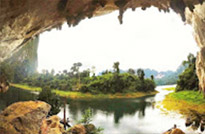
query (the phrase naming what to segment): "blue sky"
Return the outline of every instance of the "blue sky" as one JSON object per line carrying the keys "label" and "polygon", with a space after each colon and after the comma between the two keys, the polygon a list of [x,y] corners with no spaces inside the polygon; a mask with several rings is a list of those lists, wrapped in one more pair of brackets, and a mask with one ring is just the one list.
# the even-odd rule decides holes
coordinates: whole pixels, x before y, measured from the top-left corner
{"label": "blue sky", "polygon": [[47,69],[49,70],[54,69],[57,71],[70,68],[74,62],[82,62],[83,66],[82,69],[91,68],[91,66],[96,66],[96,73],[106,69],[111,69],[114,62],[119,61],[120,63],[120,68],[125,70],[129,68],[151,68],[159,71],[172,70],[174,71],[187,56],[190,53],[196,54],[198,48],[192,34],[193,30],[188,24],[186,25],[181,20],[180,16],[172,12],[168,13],[160,12],[156,8],[150,8],[143,12],[140,8],[134,12],[130,10],[125,12],[123,20],[124,20],[123,25],[120,25],[117,18],[118,14],[118,11],[105,15],[81,21],[78,26],[69,28],[65,23],[61,31],[55,30],[55,29],[49,32],[44,32],[40,37],[40,43],[38,51],[39,61],[39,65],[38,70]]}

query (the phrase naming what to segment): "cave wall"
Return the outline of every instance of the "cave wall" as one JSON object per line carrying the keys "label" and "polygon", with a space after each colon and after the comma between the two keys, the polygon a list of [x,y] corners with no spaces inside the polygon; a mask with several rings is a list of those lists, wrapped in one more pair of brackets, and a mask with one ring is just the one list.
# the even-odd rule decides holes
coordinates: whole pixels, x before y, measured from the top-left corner
{"label": "cave wall", "polygon": [[[6,79],[11,82],[17,82],[34,73],[37,71],[38,63],[38,55],[37,53],[39,41],[39,37],[38,36],[33,39],[28,41],[20,50],[16,52],[9,58],[5,60],[0,65],[0,76],[3,76],[3,79]],[[1,79],[0,81],[1,83]]]}
{"label": "cave wall", "polygon": [[60,28],[63,22],[67,21],[68,25],[73,26],[77,25],[80,21],[86,18],[92,18],[93,16],[102,15],[119,9],[119,16],[118,18],[121,24],[122,23],[123,13],[127,8],[132,8],[133,11],[139,7],[143,10],[151,6],[157,7],[161,11],[169,12],[170,6],[173,10],[181,15],[183,20],[185,20],[184,13],[185,7],[192,9],[195,4],[203,3],[203,0],[42,0],[0,0],[0,62],[1,62],[11,56],[14,52],[19,50],[26,42],[44,31],[54,28]]}
{"label": "cave wall", "polygon": [[140,8],[145,10],[151,6],[157,7],[160,11],[169,12],[170,8],[174,10],[177,13],[181,15],[182,21],[186,21],[193,26],[194,30],[194,34],[196,41],[200,47],[200,51],[197,57],[197,72],[200,82],[200,87],[205,93],[205,17],[205,11],[204,0],[0,0],[0,64],[11,56],[18,51],[37,35],[47,30],[54,28],[61,28],[61,25],[65,22],[67,22],[68,26],[76,26],[82,20],[86,18],[92,18],[92,17],[109,13],[115,10],[119,10],[119,14],[118,18],[120,23],[123,24],[123,13],[127,10],[125,9],[131,8],[134,12],[135,8]]}
{"label": "cave wall", "polygon": [[186,10],[186,14],[187,22],[192,25],[192,26],[194,30],[194,36],[197,43],[200,49],[200,50],[197,55],[196,67],[197,71],[197,75],[199,79],[199,88],[201,91],[202,89],[205,95],[205,3],[202,5],[196,5],[193,13],[188,10]]}

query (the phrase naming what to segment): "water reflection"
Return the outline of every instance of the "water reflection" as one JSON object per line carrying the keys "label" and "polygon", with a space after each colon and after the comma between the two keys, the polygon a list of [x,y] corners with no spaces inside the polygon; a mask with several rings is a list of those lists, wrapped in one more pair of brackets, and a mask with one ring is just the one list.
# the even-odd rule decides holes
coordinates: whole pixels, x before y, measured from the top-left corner
{"label": "water reflection", "polygon": [[135,99],[110,99],[92,100],[68,100],[69,106],[69,111],[73,116],[76,120],[79,112],[82,114],[81,112],[86,110],[86,109],[90,108],[93,110],[93,114],[96,115],[98,110],[102,111],[104,114],[109,115],[113,114],[114,116],[114,123],[117,124],[118,124],[120,119],[123,118],[124,115],[132,115],[134,116],[137,111],[138,113],[139,118],[142,118],[146,115],[145,110],[147,107],[151,107],[151,102],[145,101],[147,100],[145,99],[149,97],[142,97],[143,98]]}
{"label": "water reflection", "polygon": [[29,92],[30,91],[21,90],[13,87],[9,87],[11,88],[6,92],[4,93],[0,93],[0,111],[2,110],[11,104],[15,102],[23,101],[34,100],[36,99],[36,95]]}
{"label": "water reflection", "polygon": [[[153,102],[163,100],[164,96],[170,92],[161,89],[164,87],[156,87],[159,92],[156,96],[152,96],[144,97],[136,99],[118,99],[80,100],[68,100],[67,111],[66,115],[72,120],[71,124],[75,124],[77,120],[81,119],[84,110],[90,107],[93,111],[93,119],[92,123],[96,125],[104,128],[104,134],[138,134],[159,133],[163,133],[175,124],[185,131],[185,133],[189,133],[194,134],[195,132],[185,127],[185,119],[181,118],[180,114],[173,113],[173,114],[169,113],[169,115],[162,114],[161,110],[157,108],[154,109]],[[12,87],[6,93],[0,94],[0,111],[9,105],[15,102],[21,101],[34,100],[36,99],[36,95],[31,93],[31,92],[18,89]],[[63,109],[58,115],[62,118],[63,116]],[[201,123],[204,127],[204,118],[202,118]],[[196,122],[192,124],[197,124]]]}

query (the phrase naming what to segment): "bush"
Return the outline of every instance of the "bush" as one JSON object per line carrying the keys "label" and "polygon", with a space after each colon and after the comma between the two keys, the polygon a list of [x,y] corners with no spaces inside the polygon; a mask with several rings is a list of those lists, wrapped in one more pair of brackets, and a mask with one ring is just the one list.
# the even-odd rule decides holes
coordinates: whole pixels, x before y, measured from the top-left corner
{"label": "bush", "polygon": [[93,115],[91,109],[90,108],[86,110],[85,111],[83,115],[82,114],[82,118],[79,122],[78,120],[78,123],[83,123],[81,124],[87,125],[92,121],[92,117]]}
{"label": "bush", "polygon": [[58,96],[54,93],[52,93],[50,89],[48,88],[50,87],[43,87],[41,92],[40,93],[38,97],[38,100],[44,101],[51,105],[51,109],[49,113],[49,115],[55,115],[60,112],[60,108],[62,105],[62,103],[59,96]]}
{"label": "bush", "polygon": [[82,114],[82,118],[79,122],[78,120],[78,123],[82,123],[85,127],[87,131],[87,134],[102,134],[102,131],[105,129],[98,127],[100,128],[97,128],[92,124],[91,123],[93,115],[93,114],[90,108],[86,110],[85,111],[83,115]]}
{"label": "bush", "polygon": [[140,80],[137,76],[128,73],[118,74],[113,74],[109,73],[101,76],[98,76],[94,78],[90,79],[86,81],[86,84],[83,84],[80,90],[82,92],[89,92],[94,94],[101,93],[123,93],[134,92],[138,91],[145,92],[154,91],[154,90],[156,86],[153,80],[147,79]]}

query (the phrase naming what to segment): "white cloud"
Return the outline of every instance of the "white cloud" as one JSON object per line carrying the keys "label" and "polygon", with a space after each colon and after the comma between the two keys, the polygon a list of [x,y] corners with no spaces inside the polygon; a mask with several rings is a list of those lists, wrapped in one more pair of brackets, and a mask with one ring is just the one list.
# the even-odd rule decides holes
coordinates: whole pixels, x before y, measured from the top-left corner
{"label": "white cloud", "polygon": [[188,53],[195,53],[198,49],[196,44],[192,35],[192,30],[190,26],[183,23],[178,15],[172,12],[167,14],[161,13],[156,8],[152,8],[145,11],[140,10],[140,9],[133,12],[129,10],[124,14],[124,21],[123,25],[120,25],[117,18],[119,12],[114,12],[110,14],[90,19],[84,20],[76,27],[68,28],[66,24],[61,31],[51,30],[53,31],[43,33],[40,38],[40,44],[38,52],[39,56],[39,66],[38,70],[55,68],[53,69],[57,70],[70,69],[73,63],[78,61],[83,62],[84,68],[91,67],[92,65],[96,66],[98,72],[103,70],[112,68],[113,62],[118,61],[120,62],[120,68],[124,69],[133,68],[150,68],[158,70],[175,70],[182,61],[186,59]]}

